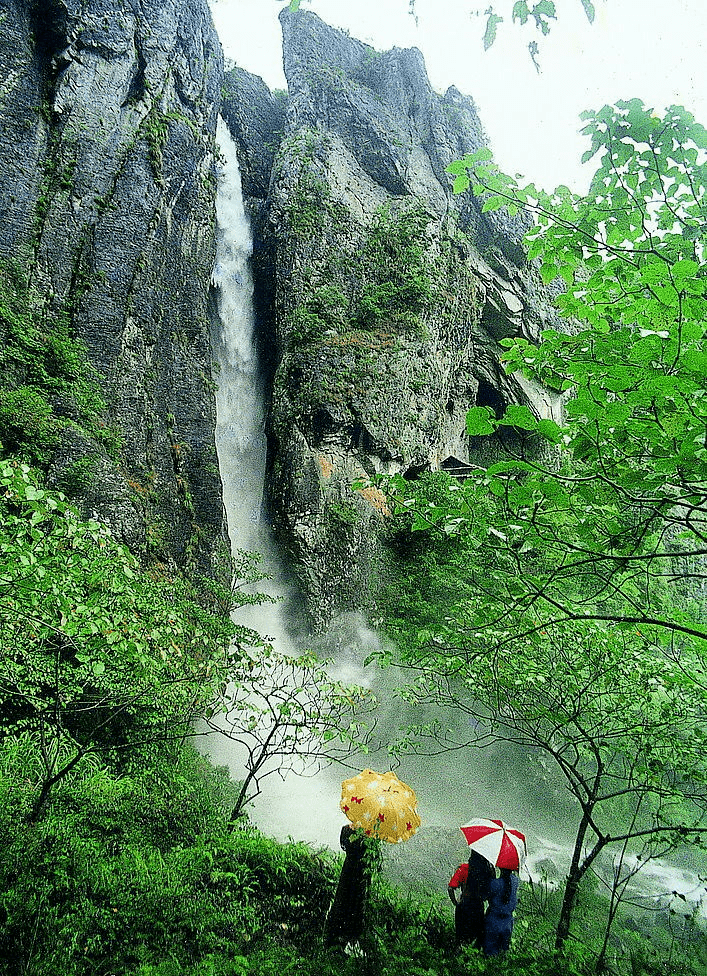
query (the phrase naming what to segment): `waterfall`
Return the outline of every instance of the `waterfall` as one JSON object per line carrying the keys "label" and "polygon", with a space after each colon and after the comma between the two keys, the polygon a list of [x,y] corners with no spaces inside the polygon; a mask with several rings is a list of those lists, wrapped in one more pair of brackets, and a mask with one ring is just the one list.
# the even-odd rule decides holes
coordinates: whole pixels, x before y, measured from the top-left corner
{"label": "waterfall", "polygon": [[[263,555],[268,572],[278,565],[262,515],[266,455],[264,391],[258,358],[253,309],[253,283],[249,263],[253,247],[250,227],[244,208],[236,148],[226,124],[219,118],[217,135],[223,161],[219,173],[217,204],[217,252],[212,281],[217,292],[220,326],[212,340],[218,367],[216,404],[217,416],[216,441],[232,550],[253,550]],[[423,880],[444,893],[451,871],[467,852],[458,825],[475,816],[500,816],[526,830],[531,847],[528,871],[536,877],[544,870],[544,861],[560,872],[569,855],[570,837],[562,830],[564,817],[571,823],[574,812],[556,794],[551,801],[528,793],[527,784],[530,758],[501,745],[473,751],[465,750],[434,758],[408,756],[398,774],[416,789],[424,828],[416,838],[394,848],[398,879],[414,886]],[[272,775],[248,811],[251,818],[266,834],[337,848],[340,828],[345,821],[339,809],[340,783],[350,772],[334,765],[307,779],[290,773],[284,781]],[[360,616],[350,615],[335,622],[327,642],[339,677],[348,682],[366,684],[372,681],[360,663],[378,646],[379,638]],[[248,607],[247,620],[241,610],[237,620],[270,637],[279,649],[294,652],[281,604]],[[376,676],[374,690],[381,701],[379,731],[394,737],[401,722],[419,720],[401,701],[392,699],[396,678]],[[682,888],[691,902],[699,904],[703,888],[695,873],[657,862],[655,879],[646,878],[643,887],[657,893]],[[242,778],[243,762],[232,742],[216,734],[207,737],[202,747],[214,762],[228,766],[235,781]],[[389,757],[385,752],[360,756],[358,767],[388,768]],[[270,596],[285,596],[284,585],[276,582],[269,589]]]}
{"label": "waterfall", "polygon": [[[217,137],[222,161],[219,167],[216,208],[217,226],[216,257],[212,280],[216,293],[219,323],[212,336],[212,345],[218,369],[216,400],[216,442],[232,553],[242,550],[259,553],[264,571],[277,577],[278,561],[267,526],[262,518],[266,454],[264,389],[258,355],[253,307],[253,282],[249,263],[253,248],[250,225],[244,206],[236,147],[225,122],[218,118]],[[250,818],[267,833],[283,838],[289,835],[303,836],[299,826],[320,822],[319,832],[329,830],[320,842],[336,846],[342,818],[338,806],[341,775],[336,771],[331,782],[319,777],[302,778],[291,772],[284,781],[276,775],[268,778],[262,793],[249,808]],[[263,581],[255,588],[280,601],[239,609],[236,622],[249,626],[271,641],[277,650],[294,654],[299,651],[291,642],[283,605],[288,594],[284,584],[278,578]],[[226,737],[212,733],[199,744],[214,762],[228,766],[235,781],[243,778],[244,752]],[[311,816],[314,809],[321,811],[316,817]]]}
{"label": "waterfall", "polygon": [[[219,327],[212,339],[218,368],[216,404],[217,419],[216,440],[232,551],[253,550],[263,556],[269,572],[277,563],[267,528],[263,525],[262,510],[266,455],[264,390],[259,368],[253,309],[253,283],[249,263],[253,247],[250,227],[244,207],[236,147],[225,123],[219,118],[217,135],[222,161],[219,172],[217,202],[217,248],[213,279],[218,301]],[[323,768],[314,778],[289,775],[284,783],[276,775],[269,778],[248,812],[262,830],[284,840],[287,836],[336,847],[343,818],[338,806],[341,780],[351,772],[335,766]],[[491,778],[494,758],[491,750],[475,758],[472,770],[463,757],[433,763],[417,756],[406,759],[399,776],[415,785],[424,783],[426,823],[450,824],[466,822],[475,806],[475,782]],[[349,683],[368,684],[371,680],[361,663],[378,645],[379,637],[359,616],[351,615],[336,621],[325,643],[327,656],[333,658],[336,677]],[[298,653],[292,645],[281,604],[261,605],[238,611],[238,621],[271,638],[279,651]],[[403,703],[392,699],[396,678],[391,674],[376,677],[376,692],[382,704],[378,718],[380,732],[393,738],[402,719]],[[205,748],[214,761],[228,765],[235,780],[242,779],[242,757],[230,740],[216,735],[208,737]],[[388,768],[391,759],[384,753],[359,756],[359,768],[369,765]],[[278,583],[266,589],[272,597],[284,595]],[[503,782],[494,792],[496,797],[508,793]],[[464,854],[463,840],[459,832],[459,854]]]}
{"label": "waterfall", "polygon": [[[263,497],[266,461],[265,398],[256,338],[253,297],[254,287],[250,263],[253,247],[251,228],[245,209],[236,147],[226,123],[219,117],[217,125],[217,139],[221,156],[216,203],[217,235],[216,258],[211,280],[217,296],[218,326],[212,332],[212,347],[218,371],[216,378],[216,442],[231,551],[234,555],[239,551],[258,553],[261,559],[259,569],[268,574],[277,573],[277,562],[263,518]],[[282,642],[286,641],[286,628],[277,605],[266,604],[242,609],[238,621]],[[285,587],[265,581],[256,588],[276,599],[285,597]]]}
{"label": "waterfall", "polygon": [[216,261],[212,279],[218,295],[218,309],[221,328],[214,336],[213,346],[218,366],[216,405],[217,416],[216,445],[222,474],[223,492],[232,550],[255,550],[260,542],[261,514],[266,454],[264,399],[254,333],[253,284],[250,263],[253,245],[250,225],[245,211],[236,148],[225,122],[219,116],[217,138],[223,160],[220,170],[216,207],[218,232]]}

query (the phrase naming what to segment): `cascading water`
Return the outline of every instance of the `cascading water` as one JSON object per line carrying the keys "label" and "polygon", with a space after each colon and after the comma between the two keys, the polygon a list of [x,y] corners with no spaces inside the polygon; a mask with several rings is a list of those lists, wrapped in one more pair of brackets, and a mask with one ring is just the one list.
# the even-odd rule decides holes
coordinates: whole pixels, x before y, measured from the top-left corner
{"label": "cascading water", "polygon": [[217,256],[213,274],[213,284],[218,290],[218,311],[222,327],[214,337],[213,345],[219,369],[216,402],[217,413],[216,444],[222,472],[224,503],[228,517],[230,539],[234,549],[255,550],[259,543],[266,450],[264,426],[264,400],[254,335],[253,284],[249,261],[252,251],[250,226],[245,212],[236,149],[226,124],[219,117],[217,136],[223,160],[216,203],[218,233]]}
{"label": "cascading water", "polygon": [[[217,290],[220,330],[212,339],[219,368],[216,439],[232,550],[255,550],[264,557],[266,570],[272,573],[278,563],[261,516],[266,457],[264,392],[254,332],[253,285],[249,264],[252,247],[250,226],[244,208],[236,149],[226,124],[219,119],[218,140],[223,160],[219,176],[217,203],[218,240],[213,282]],[[567,861],[571,837],[560,828],[564,819],[571,824],[575,812],[564,806],[558,793],[535,797],[528,788],[529,758],[500,745],[472,752],[468,749],[437,758],[407,757],[398,775],[416,789],[423,826],[417,836],[397,848],[399,878],[436,884],[441,891],[456,864],[464,858],[465,846],[458,825],[475,816],[498,816],[525,829],[531,846],[530,871],[537,876],[545,862],[560,866]],[[336,766],[322,769],[315,777],[271,777],[249,811],[252,820],[266,833],[284,841],[287,837],[336,848],[343,818],[338,805],[341,779],[351,773]],[[372,680],[361,664],[380,639],[359,617],[351,616],[336,622],[327,650],[334,655],[337,676],[350,683],[368,684]],[[239,620],[272,639],[279,649],[287,652],[290,639],[282,604],[251,607],[247,619],[239,611]],[[374,690],[381,701],[379,732],[389,730],[392,738],[405,718],[403,702],[390,702],[394,680],[376,676]],[[229,740],[216,734],[208,737],[204,749],[216,763],[228,765],[235,780],[243,778],[243,761]],[[697,902],[703,889],[693,872],[681,872],[665,865],[666,876],[657,881],[654,889],[693,891],[692,898]],[[361,756],[358,766],[389,767],[386,752]],[[284,587],[278,584],[270,595],[284,597]],[[424,721],[426,717],[409,713],[409,721]]]}
{"label": "cascading water", "polygon": [[[213,283],[217,293],[219,325],[211,340],[218,368],[216,402],[216,441],[232,552],[257,552],[264,572],[276,577],[279,565],[262,514],[266,453],[264,392],[258,357],[253,308],[253,284],[249,261],[253,249],[251,232],[243,201],[236,146],[224,121],[219,117],[217,135],[222,161],[219,172],[217,202],[217,244]],[[285,782],[274,776],[268,779],[262,795],[249,807],[249,815],[265,832],[281,838],[302,835],[302,825],[329,821],[331,837],[319,837],[320,842],[335,845],[339,829],[338,791],[314,779],[289,775]],[[245,607],[238,611],[237,621],[256,630],[281,651],[294,654],[283,609],[286,593],[284,583],[262,580],[256,588],[281,602]],[[244,778],[244,753],[224,735],[212,734],[202,740],[202,747],[214,761],[228,766],[235,781]]]}
{"label": "cascading water", "polygon": [[[218,368],[216,399],[216,446],[222,478],[223,494],[232,552],[257,552],[263,560],[262,571],[272,574],[276,567],[262,513],[266,452],[264,391],[255,335],[253,300],[254,289],[250,263],[253,246],[250,224],[244,206],[236,146],[224,121],[218,118],[217,137],[223,162],[220,167],[216,205],[217,217],[217,250],[212,282],[216,290],[220,327],[212,334],[212,346]],[[284,630],[278,611],[269,612],[269,603],[241,611],[239,621],[283,640]]]}

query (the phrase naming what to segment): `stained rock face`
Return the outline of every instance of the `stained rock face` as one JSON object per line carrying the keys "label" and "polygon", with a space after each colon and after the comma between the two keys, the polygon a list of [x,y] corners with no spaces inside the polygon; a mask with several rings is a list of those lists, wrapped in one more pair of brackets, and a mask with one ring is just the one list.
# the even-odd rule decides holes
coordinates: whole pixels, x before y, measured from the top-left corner
{"label": "stained rock face", "polygon": [[224,521],[213,435],[214,417],[209,340],[209,284],[214,252],[214,138],[223,69],[221,48],[204,0],[0,0],[0,261],[20,266],[46,314],[68,314],[72,333],[85,344],[108,406],[106,422],[116,428],[123,445],[114,458],[79,430],[66,436],[49,473],[60,482],[63,467],[90,456],[94,475],[79,499],[85,508],[108,518],[121,537],[135,550],[172,564],[209,566],[224,537]]}
{"label": "stained rock face", "polygon": [[[454,198],[446,165],[487,143],[473,102],[451,87],[443,96],[432,91],[418,50],[376,51],[305,12],[281,12],[288,93],[283,128],[271,127],[270,149],[276,144],[265,198],[261,155],[241,149],[241,161],[251,209],[256,213],[256,279],[271,297],[262,306],[261,327],[268,339],[273,365],[268,492],[273,523],[297,570],[316,627],[336,613],[367,606],[376,575],[380,531],[388,514],[383,495],[374,488],[351,485],[379,472],[408,474],[473,463],[475,451],[493,449],[470,440],[465,433],[465,414],[472,405],[528,404],[542,417],[553,412],[551,399],[502,372],[499,340],[510,335],[534,336],[550,314],[548,301],[524,257],[521,242],[524,226],[501,211],[482,215],[479,202],[469,195]],[[228,121],[241,147],[249,143],[247,122],[231,114]]]}

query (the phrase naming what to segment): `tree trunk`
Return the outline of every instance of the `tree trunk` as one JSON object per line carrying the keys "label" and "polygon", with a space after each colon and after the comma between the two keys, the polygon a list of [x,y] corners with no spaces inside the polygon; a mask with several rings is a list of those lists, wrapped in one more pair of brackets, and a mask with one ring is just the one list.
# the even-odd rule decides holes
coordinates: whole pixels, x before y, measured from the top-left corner
{"label": "tree trunk", "polygon": [[558,925],[556,931],[555,949],[561,952],[569,934],[572,915],[576,902],[579,886],[584,875],[597,856],[610,841],[610,836],[597,834],[596,842],[590,852],[582,859],[582,851],[593,808],[593,804],[584,809],[575,842],[572,859],[569,870]]}
{"label": "tree trunk", "polygon": [[52,790],[56,783],[62,779],[88,754],[89,750],[78,752],[68,763],[52,776],[48,777],[44,780],[39,794],[35,800],[27,817],[27,821],[32,824],[38,821],[46,806],[49,800]]}
{"label": "tree trunk", "polygon": [[585,837],[589,824],[589,812],[585,810],[579,826],[575,841],[572,858],[567,878],[561,910],[556,932],[555,949],[561,952],[569,934],[572,915],[580,882],[586,869],[586,865],[581,864],[582,851]]}

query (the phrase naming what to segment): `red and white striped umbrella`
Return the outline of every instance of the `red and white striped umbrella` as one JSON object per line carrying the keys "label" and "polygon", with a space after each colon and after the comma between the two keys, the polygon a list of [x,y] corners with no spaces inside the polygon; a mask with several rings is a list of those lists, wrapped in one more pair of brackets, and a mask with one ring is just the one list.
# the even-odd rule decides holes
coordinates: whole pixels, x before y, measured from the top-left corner
{"label": "red and white striped umbrella", "polygon": [[508,826],[501,820],[476,819],[461,827],[462,832],[470,847],[486,858],[491,863],[500,868],[507,868],[518,871],[523,858],[527,852],[525,835],[519,831]]}

